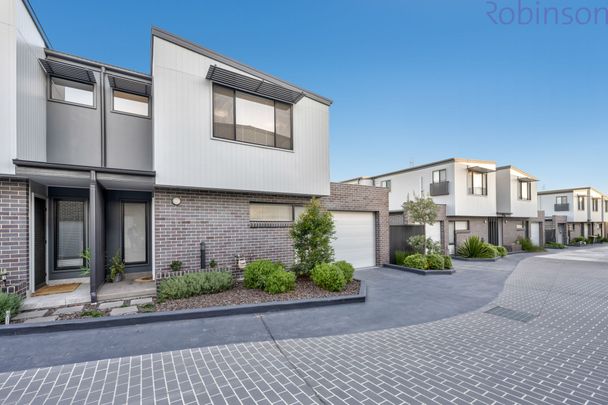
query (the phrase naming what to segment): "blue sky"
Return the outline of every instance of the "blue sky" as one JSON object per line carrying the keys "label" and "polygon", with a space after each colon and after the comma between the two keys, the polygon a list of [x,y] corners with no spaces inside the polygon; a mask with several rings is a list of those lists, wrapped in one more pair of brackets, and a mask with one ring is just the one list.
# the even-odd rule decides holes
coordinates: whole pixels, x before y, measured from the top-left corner
{"label": "blue sky", "polygon": [[[102,2],[30,0],[55,49],[149,73],[150,27],[156,26],[335,100],[331,110],[331,180],[381,173],[450,157],[496,160],[500,164],[514,164],[541,179],[540,189],[592,185],[608,193],[608,79],[607,24],[495,24],[487,13],[494,7],[484,0],[332,1],[180,1],[106,0]],[[606,6],[602,1],[538,1],[540,6]],[[499,10],[518,6],[515,0],[497,0]],[[510,20],[506,11],[503,21]],[[524,5],[537,3],[524,0]]]}

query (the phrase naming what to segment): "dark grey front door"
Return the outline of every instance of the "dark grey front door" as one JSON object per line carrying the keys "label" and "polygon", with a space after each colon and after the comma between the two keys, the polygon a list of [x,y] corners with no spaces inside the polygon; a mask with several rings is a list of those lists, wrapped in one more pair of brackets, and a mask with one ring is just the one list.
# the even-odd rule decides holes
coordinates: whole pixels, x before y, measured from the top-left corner
{"label": "dark grey front door", "polygon": [[499,237],[498,222],[497,218],[493,217],[489,217],[488,220],[488,241],[490,244],[497,245],[499,244]]}
{"label": "dark grey front door", "polygon": [[34,202],[34,281],[35,287],[37,288],[46,283],[46,201],[40,198],[35,198]]}

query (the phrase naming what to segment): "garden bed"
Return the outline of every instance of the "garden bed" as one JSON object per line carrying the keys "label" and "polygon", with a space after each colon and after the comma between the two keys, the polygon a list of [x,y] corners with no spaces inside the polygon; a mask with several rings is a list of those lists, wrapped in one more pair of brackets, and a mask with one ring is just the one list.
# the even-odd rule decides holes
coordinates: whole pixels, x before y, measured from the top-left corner
{"label": "garden bed", "polygon": [[392,264],[385,264],[384,267],[385,267],[402,271],[409,272],[421,275],[449,275],[454,273],[456,271],[453,269],[448,269],[438,270],[432,269],[426,270],[413,268],[400,265]]}
{"label": "garden bed", "polygon": [[[461,256],[455,255],[450,257],[452,257],[452,259],[463,261],[476,262],[495,262],[503,258],[499,256],[492,258],[469,258]],[[521,253],[525,253],[527,252],[523,252]]]}

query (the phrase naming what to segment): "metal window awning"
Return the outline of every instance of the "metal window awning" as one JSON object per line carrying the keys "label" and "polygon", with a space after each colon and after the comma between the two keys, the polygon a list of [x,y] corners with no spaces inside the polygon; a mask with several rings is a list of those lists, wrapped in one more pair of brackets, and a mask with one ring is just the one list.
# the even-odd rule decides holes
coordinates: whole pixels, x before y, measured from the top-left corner
{"label": "metal window awning", "polygon": [[118,76],[108,75],[108,79],[110,87],[116,90],[148,97],[151,95],[151,86],[149,83],[133,80]]}
{"label": "metal window awning", "polygon": [[518,177],[518,181],[528,183],[530,183],[538,181],[538,179],[527,177]]}
{"label": "metal window awning", "polygon": [[78,66],[52,60],[46,59],[39,59],[41,65],[47,74],[54,77],[90,84],[95,84],[96,82],[95,76],[92,70]]}
{"label": "metal window awning", "polygon": [[209,69],[206,78],[216,83],[224,85],[239,90],[241,90],[261,96],[291,104],[295,104],[304,96],[304,92],[299,92],[267,81],[254,78],[230,71],[213,65]]}
{"label": "metal window awning", "polygon": [[471,167],[467,167],[468,171],[479,173],[488,173],[496,171],[494,170],[483,167],[477,166],[473,166]]}

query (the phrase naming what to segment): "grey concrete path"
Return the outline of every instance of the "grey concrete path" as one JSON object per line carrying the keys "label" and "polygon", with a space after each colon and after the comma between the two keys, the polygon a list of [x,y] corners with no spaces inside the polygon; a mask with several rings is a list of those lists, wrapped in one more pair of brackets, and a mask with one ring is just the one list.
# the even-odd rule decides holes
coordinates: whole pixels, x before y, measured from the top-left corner
{"label": "grey concrete path", "polygon": [[262,316],[250,315],[170,322],[124,327],[105,328],[101,330],[67,331],[42,335],[6,336],[0,337],[0,372],[5,371],[167,351],[224,344],[271,340],[273,336],[278,339],[313,337],[377,330],[438,320],[474,310],[488,303],[500,293],[506,280],[518,262],[529,255],[514,255],[494,263],[454,262],[458,272],[449,276],[424,276],[387,269],[370,269],[357,272],[357,276],[367,281],[368,298],[366,303],[301,310],[267,313]]}
{"label": "grey concrete path", "polygon": [[268,404],[272,403],[371,404],[385,403],[528,404],[548,403],[581,404],[607,404],[608,397],[608,247],[530,258],[521,262],[506,282],[504,291],[485,307],[466,314],[428,323],[368,332],[312,338],[279,340],[214,346],[13,372],[0,374],[0,400],[7,404],[20,403],[159,403]]}

